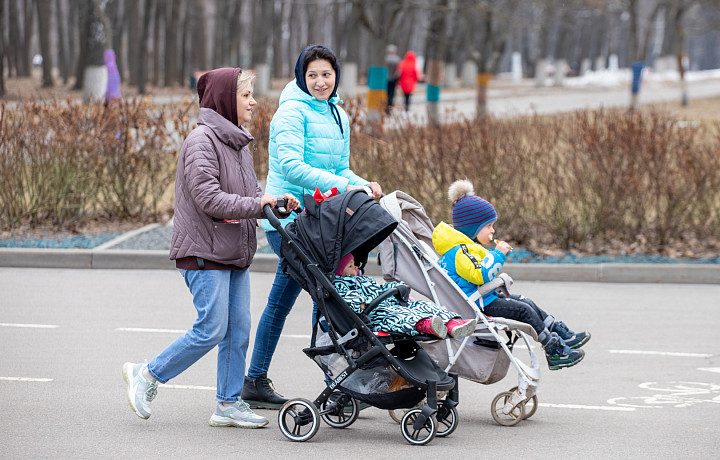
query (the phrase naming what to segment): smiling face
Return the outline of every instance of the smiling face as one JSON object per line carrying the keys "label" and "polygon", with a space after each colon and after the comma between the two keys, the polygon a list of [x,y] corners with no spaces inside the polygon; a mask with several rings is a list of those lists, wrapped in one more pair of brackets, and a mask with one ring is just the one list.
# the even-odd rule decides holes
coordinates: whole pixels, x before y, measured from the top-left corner
{"label": "smiling face", "polygon": [[237,108],[238,124],[239,126],[251,120],[252,114],[252,108],[257,104],[253,97],[253,84],[251,81],[249,84],[243,85],[243,89],[238,89],[236,94],[237,100]]}
{"label": "smiling face", "polygon": [[328,101],[335,86],[336,74],[330,62],[324,59],[318,59],[308,63],[305,75],[305,81],[310,95],[321,101]]}
{"label": "smiling face", "polygon": [[359,274],[359,268],[355,265],[355,261],[354,258],[350,258],[343,268],[342,272],[343,276],[358,276]]}
{"label": "smiling face", "polygon": [[491,222],[480,229],[475,238],[480,244],[485,245],[489,243],[492,239],[495,233],[494,226],[494,222]]}

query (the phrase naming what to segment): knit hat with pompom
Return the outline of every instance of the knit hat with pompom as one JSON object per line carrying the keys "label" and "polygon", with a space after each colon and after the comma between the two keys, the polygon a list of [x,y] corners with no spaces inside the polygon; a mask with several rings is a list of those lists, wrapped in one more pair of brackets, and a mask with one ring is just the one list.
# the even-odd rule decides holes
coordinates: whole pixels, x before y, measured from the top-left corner
{"label": "knit hat with pompom", "polygon": [[466,180],[459,180],[452,183],[448,190],[448,197],[452,205],[452,219],[453,227],[473,240],[478,232],[489,223],[497,221],[498,216],[493,205],[483,198],[474,195],[473,184]]}

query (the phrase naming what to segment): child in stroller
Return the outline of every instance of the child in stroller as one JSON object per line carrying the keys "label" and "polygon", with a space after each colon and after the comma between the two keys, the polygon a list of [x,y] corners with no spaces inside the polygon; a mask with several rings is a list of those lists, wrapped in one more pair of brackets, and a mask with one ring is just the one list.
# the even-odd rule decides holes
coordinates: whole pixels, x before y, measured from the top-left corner
{"label": "child in stroller", "polygon": [[[494,240],[494,223],[497,219],[497,213],[492,204],[474,194],[472,183],[466,180],[460,180],[453,183],[448,190],[448,196],[453,206],[452,212],[453,226],[442,222],[433,230],[432,242],[440,257],[438,264],[445,269],[460,288],[469,295],[478,290],[478,286],[491,281],[498,275],[504,263],[506,255],[513,249],[505,242]],[[480,305],[486,315],[508,318],[530,324],[535,330],[539,341],[544,349],[549,369],[556,370],[576,365],[584,358],[584,352],[580,349],[590,338],[590,334],[586,332],[575,333],[564,324],[542,310],[531,300],[524,296],[515,294],[511,295],[491,291],[483,295]],[[496,242],[496,248],[491,251],[482,246],[491,242]]]}
{"label": "child in stroller", "polygon": [[[297,398],[289,401],[279,410],[278,423],[284,436],[293,441],[306,441],[318,433],[320,417],[333,428],[344,428],[354,423],[359,413],[358,400],[382,409],[409,409],[401,420],[401,430],[405,440],[414,445],[425,445],[437,436],[447,436],[457,428],[458,375],[445,373],[412,336],[377,335],[371,330],[369,314],[386,299],[400,294],[397,287],[389,288],[373,299],[359,315],[345,301],[332,284],[343,254],[353,253],[361,269],[366,263],[369,252],[392,233],[398,223],[362,189],[327,198],[318,204],[310,194],[304,197],[305,211],[284,228],[268,207],[264,211],[271,225],[280,233],[282,240],[283,269],[307,291],[316,303],[321,314],[314,323],[309,347],[302,351],[324,371],[327,386],[314,401]],[[368,378],[383,378],[385,385],[368,385]],[[447,396],[442,400],[438,398],[438,391]],[[427,403],[417,406],[424,398]]]}
{"label": "child in stroller", "polygon": [[475,331],[476,319],[463,319],[459,314],[425,300],[413,300],[409,298],[409,287],[401,282],[390,282],[380,285],[372,277],[361,275],[352,254],[347,254],[341,260],[333,284],[338,292],[356,313],[361,314],[367,305],[385,290],[395,287],[399,289],[399,297],[390,297],[378,305],[369,315],[371,321],[368,326],[375,331],[405,334],[411,336],[426,334],[443,339],[449,334],[453,338],[466,337]]}

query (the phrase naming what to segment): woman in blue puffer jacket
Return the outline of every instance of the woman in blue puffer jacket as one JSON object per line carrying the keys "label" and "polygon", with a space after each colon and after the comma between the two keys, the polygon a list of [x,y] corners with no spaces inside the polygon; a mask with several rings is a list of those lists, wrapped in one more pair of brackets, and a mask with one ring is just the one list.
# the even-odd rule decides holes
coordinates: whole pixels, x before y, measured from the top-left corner
{"label": "woman in blue puffer jacket", "polygon": [[[364,187],[375,199],[383,195],[380,185],[357,176],[349,167],[349,143],[350,131],[347,113],[336,104],[342,103],[337,96],[340,68],[335,54],[323,45],[312,45],[301,52],[295,67],[295,80],[287,84],[280,96],[279,107],[270,124],[269,165],[265,193],[281,196],[288,192],[301,201],[305,193],[313,193],[316,188],[325,192],[335,187],[341,192]],[[268,300],[256,332],[252,358],[241,397],[253,408],[277,409],[288,400],[275,392],[267,373],[287,315],[292,308],[301,290],[301,286],[282,272],[280,251],[281,237],[269,224],[263,221],[263,227],[269,244],[280,259]],[[283,226],[290,222],[294,215],[282,221]],[[314,308],[313,319],[317,316]]]}

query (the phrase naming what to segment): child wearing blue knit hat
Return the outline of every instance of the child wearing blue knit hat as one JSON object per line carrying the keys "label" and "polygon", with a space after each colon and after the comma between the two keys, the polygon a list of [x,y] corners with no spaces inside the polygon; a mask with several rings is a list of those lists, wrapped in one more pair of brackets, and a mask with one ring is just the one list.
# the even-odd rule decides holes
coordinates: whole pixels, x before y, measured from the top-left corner
{"label": "child wearing blue knit hat", "polygon": [[[452,205],[452,226],[442,221],[433,231],[433,245],[441,257],[438,262],[466,295],[471,296],[481,285],[491,281],[500,273],[507,255],[513,249],[508,243],[494,239],[494,223],[499,219],[493,204],[484,199],[475,195],[472,184],[466,180],[460,180],[453,183],[448,190],[448,197]],[[592,337],[588,332],[575,333],[564,324],[542,310],[530,299],[522,295],[512,294],[508,297],[492,290],[477,302],[485,315],[508,318],[526,323],[533,327],[545,352],[549,368],[553,370],[574,366],[584,358],[584,351],[579,349]],[[495,242],[495,249],[488,250],[483,246]]]}

